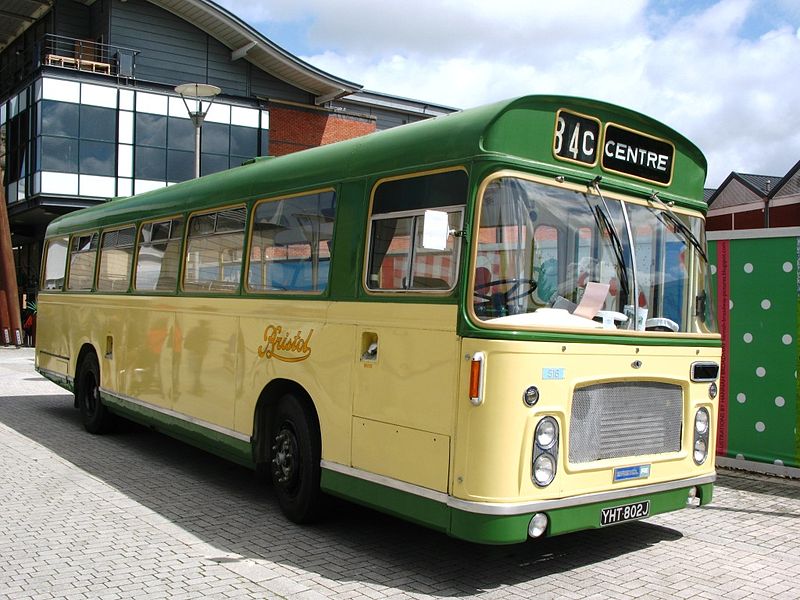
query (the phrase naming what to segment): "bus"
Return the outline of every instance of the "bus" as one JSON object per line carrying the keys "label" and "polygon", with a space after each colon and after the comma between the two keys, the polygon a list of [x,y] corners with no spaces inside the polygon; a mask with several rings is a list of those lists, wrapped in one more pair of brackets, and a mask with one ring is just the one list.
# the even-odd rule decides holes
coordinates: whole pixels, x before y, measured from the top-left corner
{"label": "bus", "polygon": [[104,433],[120,415],[267,474],[283,513],[298,524],[313,521],[330,494],[476,543],[507,544],[631,521],[712,501],[720,351],[704,230],[705,157],[690,141],[652,118],[603,102],[542,94],[517,98],[281,157],[253,159],[237,168],[60,216],[47,229],[41,278],[36,366],[39,373],[72,391],[86,431]]}

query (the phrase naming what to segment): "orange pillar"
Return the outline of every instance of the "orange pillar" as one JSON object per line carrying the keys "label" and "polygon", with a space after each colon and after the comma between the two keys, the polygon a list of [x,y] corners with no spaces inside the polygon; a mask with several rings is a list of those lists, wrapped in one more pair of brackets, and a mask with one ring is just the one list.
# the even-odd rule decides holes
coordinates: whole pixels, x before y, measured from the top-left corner
{"label": "orange pillar", "polygon": [[[5,191],[2,185],[4,168],[0,167],[0,291],[4,292],[5,302],[7,309],[7,321],[0,323],[0,335],[2,335],[2,329],[8,327],[12,344],[20,345],[23,340],[17,279],[12,247]],[[4,316],[0,315],[0,320]]]}

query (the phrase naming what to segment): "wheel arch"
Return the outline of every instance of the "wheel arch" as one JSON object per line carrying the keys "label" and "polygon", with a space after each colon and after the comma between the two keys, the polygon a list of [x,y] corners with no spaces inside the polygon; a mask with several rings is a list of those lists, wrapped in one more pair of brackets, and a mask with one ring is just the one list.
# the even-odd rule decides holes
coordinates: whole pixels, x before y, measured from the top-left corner
{"label": "wheel arch", "polygon": [[281,378],[277,378],[269,382],[262,390],[257,401],[254,413],[252,444],[253,460],[259,470],[268,462],[270,453],[269,434],[271,427],[272,410],[280,399],[289,393],[299,401],[310,419],[319,438],[320,448],[322,444],[321,426],[318,412],[311,396],[303,386],[295,381]]}

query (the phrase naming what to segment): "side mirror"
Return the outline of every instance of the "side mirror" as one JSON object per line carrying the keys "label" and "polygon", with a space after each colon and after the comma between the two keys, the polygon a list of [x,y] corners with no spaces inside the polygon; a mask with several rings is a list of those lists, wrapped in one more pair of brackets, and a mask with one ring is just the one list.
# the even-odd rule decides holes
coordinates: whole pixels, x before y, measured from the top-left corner
{"label": "side mirror", "polygon": [[424,214],[423,229],[423,238],[422,242],[423,248],[431,250],[446,250],[449,234],[449,224],[448,213],[442,211],[430,210],[426,210]]}

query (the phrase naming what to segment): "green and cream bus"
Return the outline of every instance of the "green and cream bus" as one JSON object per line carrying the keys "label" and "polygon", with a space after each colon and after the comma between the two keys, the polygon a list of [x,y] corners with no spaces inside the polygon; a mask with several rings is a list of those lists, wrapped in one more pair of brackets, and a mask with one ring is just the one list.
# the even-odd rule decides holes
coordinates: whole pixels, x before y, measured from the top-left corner
{"label": "green and cream bus", "polygon": [[86,430],[100,434],[116,415],[132,419],[270,475],[282,511],[297,523],[314,519],[325,494],[335,495],[477,543],[509,543],[623,522],[711,501],[721,341],[715,325],[704,234],[705,158],[690,141],[650,118],[600,101],[530,95],[278,158],[255,159],[238,168],[56,218],[47,229],[41,280],[36,366],[41,374],[73,391]]}

